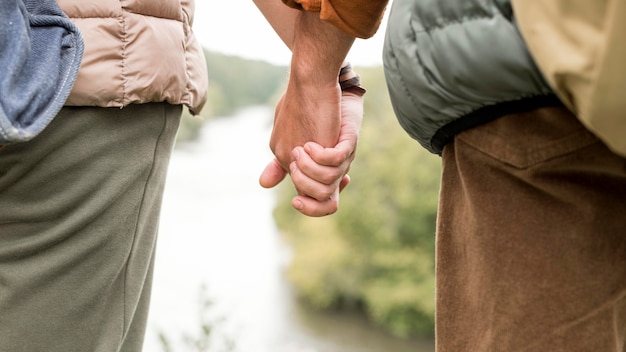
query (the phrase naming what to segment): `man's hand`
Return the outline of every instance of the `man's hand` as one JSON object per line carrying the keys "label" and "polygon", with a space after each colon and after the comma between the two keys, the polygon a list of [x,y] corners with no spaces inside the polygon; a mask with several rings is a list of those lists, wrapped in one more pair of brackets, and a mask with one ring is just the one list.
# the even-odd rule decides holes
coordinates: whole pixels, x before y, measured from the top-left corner
{"label": "man's hand", "polygon": [[[339,142],[342,125],[341,109],[342,99],[341,89],[338,81],[340,69],[355,38],[332,25],[321,20],[319,14],[303,11],[287,13],[280,11],[288,17],[282,20],[278,14],[273,12],[274,7],[266,1],[254,0],[292,52],[289,81],[286,91],[276,107],[270,147],[276,158],[266,168],[260,178],[260,184],[264,187],[273,187],[284,179],[296,157],[302,158],[302,164],[294,164],[297,177],[294,184],[302,198],[294,199],[294,206],[304,214],[314,216],[325,215],[336,211],[340,185],[345,186],[350,180],[344,176],[350,164],[344,165],[345,160],[340,160],[339,164],[332,161],[343,158],[328,154],[324,148],[330,148],[331,154],[337,152],[335,148]],[[294,152],[297,146],[303,148],[307,142],[314,142],[324,151],[318,154],[318,160],[311,158],[304,149]],[[309,179],[326,186],[315,187]],[[309,146],[312,156],[316,155],[314,147]],[[316,188],[323,188],[319,193]],[[330,177],[325,173],[331,171]],[[309,172],[314,178],[308,177]],[[300,172],[300,167],[306,167]],[[305,193],[311,190],[312,194]]]}
{"label": "man's hand", "polygon": [[[316,98],[311,98],[296,85],[291,82],[286,92],[279,101],[275,110],[274,122],[270,142],[270,148],[276,157],[266,168],[260,178],[260,185],[266,188],[274,187],[282,181],[288,173],[289,166],[294,160],[293,150],[297,146],[302,146],[307,142],[324,138],[321,142],[328,146],[333,146],[337,143],[341,121],[340,114],[340,89],[338,85],[327,87],[327,100],[317,99],[318,92],[310,92]],[[316,113],[308,113],[306,109],[310,109]],[[325,103],[324,107],[319,105],[319,103]],[[299,101],[304,102],[299,105]]]}
{"label": "man's hand", "polygon": [[309,141],[314,141],[326,147],[332,147],[336,145],[339,137],[341,122],[340,110],[341,94],[339,85],[335,79],[333,83],[325,86],[310,85],[291,76],[285,95],[278,102],[275,112],[274,123],[270,143],[270,148],[283,168],[287,170],[293,159],[292,151],[297,146],[302,146]]}

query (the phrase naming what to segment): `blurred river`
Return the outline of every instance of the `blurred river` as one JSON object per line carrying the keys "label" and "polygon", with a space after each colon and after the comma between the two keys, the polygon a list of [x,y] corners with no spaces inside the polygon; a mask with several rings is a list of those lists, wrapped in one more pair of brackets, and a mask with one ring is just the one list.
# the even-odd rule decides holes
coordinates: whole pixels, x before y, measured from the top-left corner
{"label": "blurred river", "polygon": [[191,349],[181,341],[184,334],[199,336],[201,307],[198,301],[202,285],[206,286],[205,297],[214,302],[208,309],[210,315],[224,318],[223,322],[215,324],[213,335],[225,336],[235,341],[235,352],[427,352],[434,351],[432,343],[399,341],[376,329],[357,314],[327,314],[313,311],[298,303],[282,275],[290,254],[288,248],[282,243],[272,217],[275,200],[274,192],[260,187],[257,180],[260,173],[271,158],[268,143],[273,111],[266,107],[255,107],[243,110],[233,117],[216,119],[205,124],[198,142],[180,145],[173,153],[165,192],[156,262],[151,311],[144,352],[160,352],[164,350],[158,338],[159,331],[165,333],[174,352],[187,352]]}

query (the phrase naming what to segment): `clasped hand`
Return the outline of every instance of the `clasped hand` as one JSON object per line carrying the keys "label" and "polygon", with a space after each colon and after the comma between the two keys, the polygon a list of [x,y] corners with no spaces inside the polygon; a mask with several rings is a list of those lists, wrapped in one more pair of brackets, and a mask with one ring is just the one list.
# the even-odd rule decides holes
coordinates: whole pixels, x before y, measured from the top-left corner
{"label": "clasped hand", "polygon": [[276,186],[289,174],[298,195],[292,199],[292,206],[303,214],[316,217],[328,215],[337,211],[339,204],[339,194],[351,181],[347,174],[354,159],[363,115],[363,97],[350,92],[341,92],[338,85],[306,94],[306,89],[296,89],[289,87],[277,105],[270,142],[270,148],[276,157],[267,165],[260,178],[261,187],[270,188]]}

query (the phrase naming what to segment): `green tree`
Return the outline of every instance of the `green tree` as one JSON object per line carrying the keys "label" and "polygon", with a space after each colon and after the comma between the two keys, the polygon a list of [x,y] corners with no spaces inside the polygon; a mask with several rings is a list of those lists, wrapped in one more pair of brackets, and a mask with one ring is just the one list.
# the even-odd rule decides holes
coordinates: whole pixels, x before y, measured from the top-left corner
{"label": "green tree", "polygon": [[274,97],[277,91],[281,88],[287,77],[287,67],[274,65],[261,60],[251,60],[209,51],[205,51],[210,86],[208,108],[212,116],[225,116],[231,114],[237,109],[247,106],[266,104]]}
{"label": "green tree", "polygon": [[185,109],[179,130],[177,140],[181,142],[191,141],[196,139],[204,122],[219,116],[229,116],[239,109],[248,106],[270,104],[275,102],[277,94],[282,91],[287,75],[287,67],[272,64],[258,60],[252,60],[205,50],[205,55],[209,77],[209,86],[206,105],[198,116],[193,116]]}

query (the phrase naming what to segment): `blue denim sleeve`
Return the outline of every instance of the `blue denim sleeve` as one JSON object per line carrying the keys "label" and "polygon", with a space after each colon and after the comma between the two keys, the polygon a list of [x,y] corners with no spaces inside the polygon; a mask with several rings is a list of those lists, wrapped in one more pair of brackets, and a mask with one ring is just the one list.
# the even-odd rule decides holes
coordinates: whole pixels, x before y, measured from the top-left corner
{"label": "blue denim sleeve", "polygon": [[79,70],[84,48],[84,44],[78,28],[71,22],[58,6],[55,0],[1,0],[0,5],[0,78],[0,145],[26,141],[31,139],[43,130],[56,115],[69,95]]}

